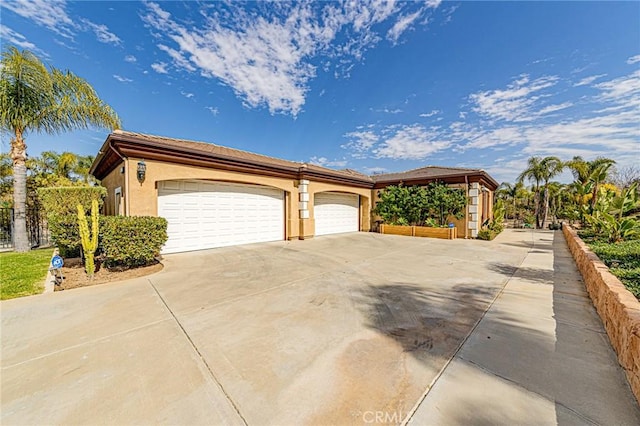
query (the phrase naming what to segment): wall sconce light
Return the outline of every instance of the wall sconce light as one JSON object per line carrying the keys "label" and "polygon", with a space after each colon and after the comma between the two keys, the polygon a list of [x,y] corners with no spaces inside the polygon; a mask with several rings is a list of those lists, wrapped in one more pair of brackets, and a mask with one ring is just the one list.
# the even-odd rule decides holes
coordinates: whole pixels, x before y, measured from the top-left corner
{"label": "wall sconce light", "polygon": [[137,163],[137,177],[138,181],[142,184],[144,182],[146,175],[146,165],[143,159]]}

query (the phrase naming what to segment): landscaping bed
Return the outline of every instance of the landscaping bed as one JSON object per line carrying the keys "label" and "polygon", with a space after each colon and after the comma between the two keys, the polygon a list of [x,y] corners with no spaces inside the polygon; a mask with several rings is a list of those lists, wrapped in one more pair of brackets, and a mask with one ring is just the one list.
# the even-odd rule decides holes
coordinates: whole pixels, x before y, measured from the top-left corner
{"label": "landscaping bed", "polygon": [[453,239],[457,238],[457,228],[432,227],[414,226],[410,226],[390,225],[382,224],[380,227],[380,233],[387,234],[434,238],[447,239]]}
{"label": "landscaping bed", "polygon": [[59,291],[82,287],[121,281],[146,276],[160,271],[164,266],[159,262],[147,266],[129,269],[115,269],[97,268],[93,278],[89,278],[84,269],[79,258],[65,259],[65,266],[61,269],[64,279],[61,284],[55,286],[55,291]]}
{"label": "landscaping bed", "polygon": [[640,240],[633,240],[616,243],[610,243],[597,238],[589,230],[579,231],[579,235],[588,246],[602,261],[609,269],[612,274],[616,276],[633,295],[640,300]]}

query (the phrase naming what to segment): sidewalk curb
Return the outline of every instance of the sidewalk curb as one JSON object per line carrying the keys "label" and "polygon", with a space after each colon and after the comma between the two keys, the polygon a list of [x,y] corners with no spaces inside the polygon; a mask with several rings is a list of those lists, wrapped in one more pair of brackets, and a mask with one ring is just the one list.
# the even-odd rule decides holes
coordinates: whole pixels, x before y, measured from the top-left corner
{"label": "sidewalk curb", "polygon": [[[49,268],[44,283],[44,290],[42,294],[49,294],[54,293],[55,287],[55,277],[52,273],[51,268],[50,270],[51,263],[50,261],[49,266]],[[52,255],[52,260],[54,256],[58,255],[58,248],[55,248]]]}

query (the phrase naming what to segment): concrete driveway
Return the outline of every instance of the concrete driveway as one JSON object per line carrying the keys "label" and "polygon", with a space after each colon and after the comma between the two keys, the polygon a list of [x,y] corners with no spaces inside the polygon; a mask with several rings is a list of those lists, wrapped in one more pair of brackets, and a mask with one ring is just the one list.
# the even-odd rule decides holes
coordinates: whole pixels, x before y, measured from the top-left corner
{"label": "concrete driveway", "polygon": [[[584,380],[584,365],[574,374],[580,385],[593,386],[580,391],[592,404],[583,408],[583,398],[556,405],[570,384],[549,387],[550,392],[528,389],[528,375],[537,375],[525,366],[486,382],[468,372],[484,362],[506,361],[511,369],[518,356],[507,335],[495,329],[493,349],[480,351],[491,336],[482,326],[496,309],[500,325],[530,328],[532,304],[521,291],[501,306],[507,284],[516,285],[527,259],[537,254],[551,258],[550,271],[539,270],[540,280],[553,281],[554,233],[506,231],[494,242],[467,240],[449,241],[362,233],[228,248],[166,256],[163,272],[127,282],[2,302],[2,424],[277,424],[362,424],[399,423],[411,419],[418,424],[449,424],[474,422],[474,413],[464,411],[464,399],[455,404],[456,395],[473,391],[490,396],[492,389],[499,389],[503,404],[493,400],[491,417],[476,417],[493,423],[588,422],[638,423],[640,415],[591,305],[582,293],[568,310],[576,310],[581,325],[593,339],[585,343],[581,329],[569,358],[548,359],[560,370],[563,365],[574,365],[588,343],[588,353],[597,352],[600,365]],[[483,410],[477,399],[469,409]],[[474,365],[473,349],[478,350],[478,362]],[[535,360],[535,369],[548,367]],[[546,345],[535,354],[544,357]],[[541,413],[531,412],[529,407],[540,408]],[[509,395],[520,395],[510,404]],[[459,355],[471,353],[460,362]],[[562,314],[551,311],[552,319]],[[573,380],[571,373],[561,380]]]}

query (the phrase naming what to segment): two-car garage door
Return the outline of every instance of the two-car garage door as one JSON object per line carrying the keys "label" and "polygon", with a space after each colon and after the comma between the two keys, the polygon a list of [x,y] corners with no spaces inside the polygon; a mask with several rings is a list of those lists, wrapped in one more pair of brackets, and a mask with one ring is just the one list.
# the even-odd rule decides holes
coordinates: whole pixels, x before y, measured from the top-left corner
{"label": "two-car garage door", "polygon": [[158,215],[168,220],[168,240],[163,249],[163,253],[172,253],[259,242],[284,240],[284,191],[269,187],[221,182],[195,181],[159,181],[158,194]]}

